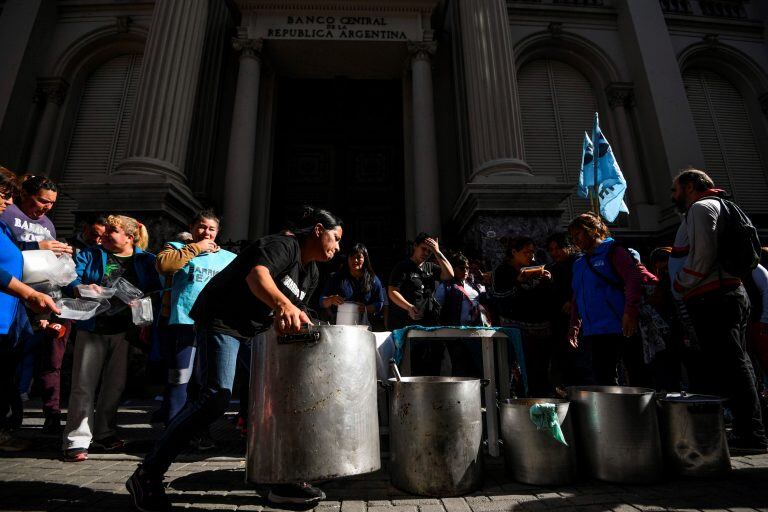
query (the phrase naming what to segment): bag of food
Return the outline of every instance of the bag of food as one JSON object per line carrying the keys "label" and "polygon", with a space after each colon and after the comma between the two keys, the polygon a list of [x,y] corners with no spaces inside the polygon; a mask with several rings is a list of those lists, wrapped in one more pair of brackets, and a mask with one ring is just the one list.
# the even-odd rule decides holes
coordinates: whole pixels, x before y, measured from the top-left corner
{"label": "bag of food", "polygon": [[133,323],[138,326],[146,326],[152,324],[153,318],[152,302],[150,297],[145,297],[132,301],[130,304],[132,315]]}

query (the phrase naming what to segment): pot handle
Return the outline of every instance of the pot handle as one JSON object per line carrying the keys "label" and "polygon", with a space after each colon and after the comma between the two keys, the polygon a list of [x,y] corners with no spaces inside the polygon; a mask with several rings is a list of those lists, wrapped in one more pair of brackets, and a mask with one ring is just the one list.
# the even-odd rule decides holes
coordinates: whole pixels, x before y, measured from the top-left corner
{"label": "pot handle", "polygon": [[307,330],[301,329],[303,330],[296,334],[286,334],[277,336],[277,340],[278,344],[287,344],[298,343],[315,344],[319,342],[321,336],[320,331],[308,329]]}
{"label": "pot handle", "polygon": [[484,379],[480,379],[480,383],[483,388],[488,386],[490,383],[490,379],[482,378]]}
{"label": "pot handle", "polygon": [[393,385],[387,381],[384,381],[380,379],[378,379],[377,382],[379,386],[386,390],[393,388]]}

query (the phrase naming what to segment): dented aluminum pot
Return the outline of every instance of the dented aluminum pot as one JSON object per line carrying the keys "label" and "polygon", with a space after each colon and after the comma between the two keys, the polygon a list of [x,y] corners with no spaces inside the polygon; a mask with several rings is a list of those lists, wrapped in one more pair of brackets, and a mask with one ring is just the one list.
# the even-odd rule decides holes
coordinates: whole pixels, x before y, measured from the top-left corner
{"label": "dented aluminum pot", "polygon": [[663,451],[668,467],[673,473],[684,476],[715,476],[729,471],[731,467],[724,420],[723,407],[724,399],[716,396],[679,393],[665,395],[659,399],[659,419]]}
{"label": "dented aluminum pot", "polygon": [[479,379],[455,377],[424,377],[402,377],[401,382],[390,378],[386,385],[389,390],[390,475],[393,485],[412,494],[431,496],[458,496],[474,491],[482,485],[482,433],[481,388],[486,382]]}
{"label": "dented aluminum pot", "polygon": [[601,480],[620,483],[652,483],[663,478],[663,461],[654,389],[617,386],[583,386],[567,388],[576,422],[579,450],[592,476]]}
{"label": "dented aluminum pot", "polygon": [[[502,438],[504,442],[504,456],[507,470],[516,481],[536,485],[566,485],[575,480],[577,472],[576,442],[571,422],[572,416],[569,411],[570,404],[567,400],[550,398],[524,398],[522,399],[508,399],[499,403]],[[539,429],[530,418],[530,408],[537,404],[554,404],[562,434],[568,445],[563,444],[557,440],[546,430]]]}
{"label": "dented aluminum pot", "polygon": [[248,481],[266,484],[316,481],[373,472],[381,468],[377,406],[376,359],[375,337],[369,330],[355,326],[313,326],[298,335],[280,337],[272,330],[256,338],[253,343],[250,383],[250,401],[246,476]]}

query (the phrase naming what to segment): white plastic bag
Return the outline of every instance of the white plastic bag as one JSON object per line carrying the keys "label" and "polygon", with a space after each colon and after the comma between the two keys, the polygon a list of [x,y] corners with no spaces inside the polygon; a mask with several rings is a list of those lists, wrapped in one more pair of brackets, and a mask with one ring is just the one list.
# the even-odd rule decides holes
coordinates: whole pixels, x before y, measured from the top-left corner
{"label": "white plastic bag", "polygon": [[152,302],[150,297],[145,297],[140,299],[135,300],[130,303],[132,314],[133,323],[138,326],[152,325],[153,317]]}
{"label": "white plastic bag", "polygon": [[22,282],[29,284],[48,281],[52,269],[56,268],[59,264],[55,254],[51,251],[47,250],[29,250],[22,251],[23,261],[23,265]]}

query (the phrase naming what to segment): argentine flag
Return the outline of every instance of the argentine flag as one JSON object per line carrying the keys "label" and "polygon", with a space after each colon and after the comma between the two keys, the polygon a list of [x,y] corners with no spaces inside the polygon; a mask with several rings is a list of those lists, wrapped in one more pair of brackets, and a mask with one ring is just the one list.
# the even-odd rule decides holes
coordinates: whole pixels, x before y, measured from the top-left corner
{"label": "argentine flag", "polygon": [[[593,138],[597,141],[598,153],[597,178],[600,214],[609,222],[613,222],[620,212],[629,213],[628,209],[623,199],[627,186],[626,182],[608,142],[603,135],[599,127],[598,116],[596,112],[593,130]],[[593,143],[585,132],[582,157],[582,166],[579,176],[578,195],[583,198],[588,198],[594,190],[595,167],[594,162],[595,157]]]}

